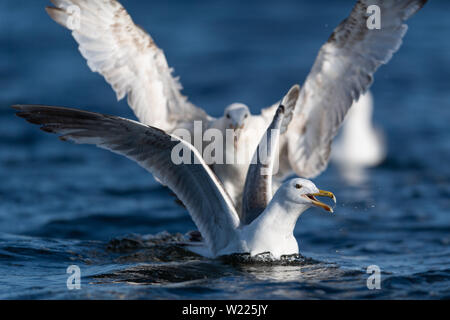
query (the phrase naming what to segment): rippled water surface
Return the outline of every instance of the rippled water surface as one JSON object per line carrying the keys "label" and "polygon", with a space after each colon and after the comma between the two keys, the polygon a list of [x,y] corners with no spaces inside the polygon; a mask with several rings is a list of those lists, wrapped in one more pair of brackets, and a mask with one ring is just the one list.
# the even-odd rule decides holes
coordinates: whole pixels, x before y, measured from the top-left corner
{"label": "rippled water surface", "polygon": [[[302,255],[271,264],[263,257],[256,261],[242,255],[212,260],[203,258],[187,251],[185,234],[195,228],[187,213],[174,203],[172,195],[141,168],[126,159],[90,146],[77,146],[62,142],[15,117],[9,106],[14,103],[35,103],[76,107],[133,118],[125,101],[117,102],[112,91],[99,75],[90,72],[69,34],[49,19],[43,9],[49,1],[0,1],[0,298],[52,299],[105,298],[123,299],[144,298],[236,298],[240,299],[367,298],[450,298],[450,55],[448,1],[431,1],[410,23],[410,30],[400,51],[389,64],[378,71],[373,89],[375,100],[375,123],[385,131],[389,144],[389,157],[380,167],[362,172],[344,172],[332,165],[313,182],[337,195],[338,203],[333,216],[311,208],[300,218],[295,231]],[[184,93],[214,116],[220,116],[225,106],[236,101],[246,102],[255,113],[274,102],[293,84],[303,81],[321,45],[351,9],[351,1],[344,5],[341,1],[213,1],[209,2],[179,1],[122,1],[136,22],[148,30],[163,49],[185,88]],[[81,290],[68,291],[66,285],[68,265],[79,265],[82,275]],[[367,270],[371,264],[381,268],[381,290],[367,290]],[[355,184],[355,173],[360,179]]]}

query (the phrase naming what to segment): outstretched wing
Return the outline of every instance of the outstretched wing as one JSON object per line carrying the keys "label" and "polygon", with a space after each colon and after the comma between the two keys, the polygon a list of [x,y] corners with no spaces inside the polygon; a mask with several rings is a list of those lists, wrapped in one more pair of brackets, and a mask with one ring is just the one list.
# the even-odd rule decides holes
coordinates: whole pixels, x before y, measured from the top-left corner
{"label": "outstretched wing", "polygon": [[[325,169],[328,162],[332,140],[335,136],[348,110],[356,99],[371,86],[373,79],[373,74],[382,64],[386,64],[400,47],[408,27],[403,23],[419,10],[428,0],[358,0],[349,17],[341,23],[321,49],[310,73],[307,78],[300,95],[294,118],[287,133],[289,163],[298,176],[313,177]],[[377,5],[381,11],[381,30],[367,28],[368,15],[367,10],[370,5]]]}
{"label": "outstretched wing", "polygon": [[241,219],[241,223],[245,225],[249,224],[263,212],[272,198],[272,177],[274,173],[274,166],[279,155],[279,146],[280,136],[287,131],[289,123],[291,122],[300,91],[300,87],[295,84],[281,102],[273,118],[272,122],[266,131],[259,144],[255,152],[247,174],[243,195],[243,199]]}
{"label": "outstretched wing", "polygon": [[180,92],[181,86],[177,79],[172,77],[172,69],[169,68],[163,51],[157,47],[152,38],[142,29],[136,25],[121,4],[114,0],[51,0],[56,7],[47,7],[47,11],[51,18],[63,26],[72,30],[72,35],[79,45],[79,49],[91,70],[100,73],[115,91],[118,101],[128,95],[128,104],[133,110],[140,122],[170,131],[179,126],[180,122],[191,122],[195,120],[207,120],[208,116],[203,110],[192,105]]}
{"label": "outstretched wing", "polygon": [[[186,142],[161,130],[127,119],[68,108],[30,105],[18,105],[12,107],[19,111],[17,115],[34,124],[40,125],[43,131],[60,134],[62,140],[68,140],[81,144],[93,144],[97,146],[125,156],[134,161],[150,172],[164,184],[168,186],[185,205],[213,254],[215,254],[237,236],[236,229],[239,225],[239,219],[231,201],[217,178],[205,163],[196,149]],[[172,157],[172,150],[177,146],[182,146],[183,152],[190,152],[192,157],[192,164],[176,164]]]}

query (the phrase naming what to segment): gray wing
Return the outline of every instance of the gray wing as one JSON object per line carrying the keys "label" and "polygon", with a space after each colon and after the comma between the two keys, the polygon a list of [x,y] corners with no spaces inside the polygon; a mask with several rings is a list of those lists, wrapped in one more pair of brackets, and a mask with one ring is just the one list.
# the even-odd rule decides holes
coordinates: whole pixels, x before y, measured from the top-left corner
{"label": "gray wing", "polygon": [[[41,125],[41,130],[52,133],[61,134],[61,139],[81,144],[93,144],[118,154],[123,155],[136,162],[151,173],[164,184],[168,186],[186,206],[194,222],[205,239],[213,254],[223,248],[237,236],[236,229],[239,225],[239,219],[231,201],[215,175],[205,163],[196,149],[188,143],[161,130],[128,119],[72,109],[59,107],[28,105],[12,106],[19,111],[17,115],[34,124]],[[192,164],[175,164],[172,157],[172,149],[177,146],[183,146],[183,152],[191,152]]]}
{"label": "gray wing", "polygon": [[272,177],[278,169],[273,167],[277,164],[279,153],[280,136],[287,131],[289,123],[291,122],[294,111],[300,92],[300,87],[296,84],[290,90],[280,104],[273,118],[272,122],[266,131],[259,144],[255,152],[247,173],[243,196],[241,220],[242,225],[248,225],[262,213],[272,198]]}
{"label": "gray wing", "polygon": [[181,86],[178,80],[172,76],[172,69],[168,66],[166,58],[163,52],[155,43],[149,34],[135,24],[125,9],[117,0],[51,0],[56,7],[47,7],[47,11],[51,18],[64,27],[72,30],[72,35],[79,45],[79,50],[92,71],[100,73],[112,87],[116,94],[118,101],[128,95],[128,104],[133,110],[140,122],[169,131],[181,126],[185,122],[191,122],[195,120],[207,121],[209,117],[203,110],[192,105],[181,93]]}
{"label": "gray wing", "polygon": [[[375,72],[382,64],[386,64],[400,47],[408,27],[403,23],[419,10],[428,0],[358,0],[349,17],[341,23],[321,49],[311,71],[306,80],[301,92],[294,118],[286,135],[287,139],[289,163],[297,175],[305,177],[314,177],[324,170],[328,163],[332,139],[334,138],[348,110],[356,99],[370,87]],[[367,8],[371,5],[378,5],[381,10],[381,30],[370,30],[367,26]]]}

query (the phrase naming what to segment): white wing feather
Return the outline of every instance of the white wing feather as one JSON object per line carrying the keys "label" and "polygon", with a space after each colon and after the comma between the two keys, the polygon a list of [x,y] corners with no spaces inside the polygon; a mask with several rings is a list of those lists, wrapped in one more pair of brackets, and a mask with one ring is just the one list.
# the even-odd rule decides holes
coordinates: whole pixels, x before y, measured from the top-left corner
{"label": "white wing feather", "polygon": [[[288,153],[289,161],[292,168],[298,175],[309,178],[317,175],[327,167],[331,143],[337,132],[348,110],[356,99],[371,86],[373,79],[373,74],[382,64],[386,64],[400,47],[408,27],[403,23],[420,9],[428,0],[358,0],[349,17],[338,26],[328,41],[321,49],[309,75],[305,82],[295,111],[296,113],[287,133]],[[378,5],[381,10],[381,30],[370,30],[367,26],[367,8],[371,5]]]}
{"label": "white wing feather", "polygon": [[72,30],[72,35],[79,45],[79,50],[92,71],[100,73],[115,91],[118,101],[128,95],[128,104],[133,110],[140,122],[157,127],[170,132],[184,122],[209,119],[208,115],[201,109],[194,106],[180,93],[181,87],[179,81],[172,76],[172,70],[168,65],[163,51],[157,47],[152,38],[142,29],[136,25],[126,11],[118,1],[112,0],[51,0],[56,7],[47,7],[47,11],[51,18],[63,26]]}
{"label": "white wing feather", "polygon": [[[233,206],[232,202],[215,175],[205,163],[198,152],[193,146],[182,140],[161,130],[127,119],[68,108],[27,105],[12,106],[19,111],[17,115],[34,124],[42,125],[41,129],[47,132],[61,134],[61,139],[84,144],[93,144],[118,154],[123,155],[136,162],[151,173],[159,180],[170,188],[184,204],[209,247],[213,255],[237,239],[237,229],[239,225],[239,218]],[[171,158],[172,149],[179,143],[183,144],[183,150],[192,152],[192,164],[183,164],[176,165]]]}

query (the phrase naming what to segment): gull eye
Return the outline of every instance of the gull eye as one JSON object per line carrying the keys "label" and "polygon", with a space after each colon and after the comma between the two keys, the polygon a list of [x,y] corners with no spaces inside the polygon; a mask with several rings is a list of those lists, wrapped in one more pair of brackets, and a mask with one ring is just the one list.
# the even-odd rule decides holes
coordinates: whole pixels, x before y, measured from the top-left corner
{"label": "gull eye", "polygon": [[246,113],[244,118],[248,118],[248,113],[247,115]]}
{"label": "gull eye", "polygon": [[230,115],[228,114],[226,114],[226,118],[230,119]]}
{"label": "gull eye", "polygon": [[295,187],[297,189],[301,189],[302,187],[302,185],[298,184],[296,184]]}

